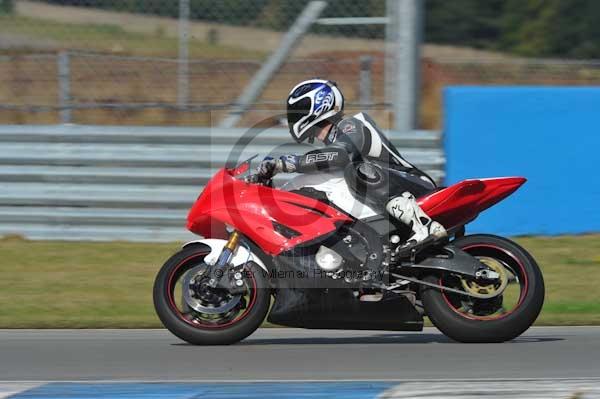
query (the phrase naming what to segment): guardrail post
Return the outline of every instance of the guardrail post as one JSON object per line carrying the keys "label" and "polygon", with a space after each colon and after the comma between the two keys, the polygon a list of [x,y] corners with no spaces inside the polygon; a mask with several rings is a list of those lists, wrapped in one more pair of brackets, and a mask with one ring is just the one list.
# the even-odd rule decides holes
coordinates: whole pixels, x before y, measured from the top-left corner
{"label": "guardrail post", "polygon": [[394,128],[399,131],[406,132],[415,128],[418,123],[418,114],[420,87],[420,47],[422,35],[424,9],[422,0],[396,0],[393,18],[395,26],[389,29],[394,35],[395,76],[394,83],[394,94],[392,100],[392,105],[394,112]]}
{"label": "guardrail post", "polygon": [[57,57],[58,77],[58,98],[60,119],[63,124],[71,123],[72,119],[71,107],[70,62],[70,57],[68,51],[60,51]]}
{"label": "guardrail post", "polygon": [[179,107],[185,107],[188,105],[190,92],[189,85],[189,30],[190,8],[190,0],[179,0],[179,23],[178,27],[179,33],[179,48],[178,71],[178,89],[177,94]]}
{"label": "guardrail post", "polygon": [[396,76],[395,62],[396,58],[394,54],[395,50],[397,22],[396,14],[397,12],[397,0],[386,0],[386,15],[388,19],[388,22],[385,26],[385,67],[384,76],[385,82],[384,86],[385,96],[385,102],[391,104],[394,100],[394,92],[395,88],[394,84]]}
{"label": "guardrail post", "polygon": [[361,105],[371,105],[372,100],[372,71],[373,57],[368,55],[360,56],[360,63],[359,86],[359,101]]}

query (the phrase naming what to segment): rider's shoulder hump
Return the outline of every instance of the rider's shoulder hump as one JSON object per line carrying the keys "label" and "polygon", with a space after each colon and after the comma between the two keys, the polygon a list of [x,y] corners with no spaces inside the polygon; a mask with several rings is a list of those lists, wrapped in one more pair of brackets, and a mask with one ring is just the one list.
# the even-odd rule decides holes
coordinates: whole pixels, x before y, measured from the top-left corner
{"label": "rider's shoulder hump", "polygon": [[363,126],[363,122],[355,116],[350,116],[344,118],[337,123],[337,128],[340,133],[346,134],[351,133],[355,131],[359,128]]}

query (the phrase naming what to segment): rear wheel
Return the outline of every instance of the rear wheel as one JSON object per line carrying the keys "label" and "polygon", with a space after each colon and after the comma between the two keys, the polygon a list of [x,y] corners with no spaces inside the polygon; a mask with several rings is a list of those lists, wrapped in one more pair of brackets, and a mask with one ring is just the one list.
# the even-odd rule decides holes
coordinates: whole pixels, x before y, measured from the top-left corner
{"label": "rear wheel", "polygon": [[237,342],[245,338],[257,329],[263,321],[269,309],[270,297],[266,272],[254,263],[250,262],[239,271],[243,277],[243,292],[239,294],[231,294],[227,289],[208,287],[208,266],[203,262],[210,249],[202,245],[194,245],[183,249],[171,257],[164,265],[156,277],[153,294],[155,309],[164,326],[176,336],[190,343],[200,345],[223,345]]}
{"label": "rear wheel", "polygon": [[544,301],[544,284],[541,272],[533,257],[517,244],[505,238],[489,235],[473,235],[457,239],[452,244],[477,258],[500,276],[497,281],[484,282],[471,280],[452,275],[431,275],[424,279],[429,282],[444,286],[490,297],[489,299],[479,299],[441,291],[435,288],[424,287],[422,294],[423,305],[427,314],[434,325],[450,338],[462,342],[502,342],[513,339],[528,329],[538,317]]}

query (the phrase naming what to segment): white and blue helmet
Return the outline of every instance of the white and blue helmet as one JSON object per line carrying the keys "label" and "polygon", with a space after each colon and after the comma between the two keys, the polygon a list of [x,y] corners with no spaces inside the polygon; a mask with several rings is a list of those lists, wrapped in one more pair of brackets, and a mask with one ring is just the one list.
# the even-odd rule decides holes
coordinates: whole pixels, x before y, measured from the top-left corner
{"label": "white and blue helmet", "polygon": [[319,79],[310,79],[302,82],[296,85],[291,91],[287,99],[287,116],[290,133],[298,143],[302,142],[308,138],[312,141],[317,130],[315,127],[320,123],[327,120],[333,122],[340,117],[344,106],[344,99],[342,93],[337,87],[336,83],[332,81]]}

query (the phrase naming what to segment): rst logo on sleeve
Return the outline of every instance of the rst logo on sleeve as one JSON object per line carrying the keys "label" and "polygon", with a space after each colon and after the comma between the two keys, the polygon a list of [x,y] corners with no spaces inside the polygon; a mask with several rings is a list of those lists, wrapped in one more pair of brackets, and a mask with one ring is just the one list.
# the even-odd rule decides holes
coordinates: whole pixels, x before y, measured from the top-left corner
{"label": "rst logo on sleeve", "polygon": [[322,153],[318,153],[308,154],[306,156],[306,164],[308,164],[318,162],[331,161],[335,160],[338,156],[338,152],[320,152]]}

